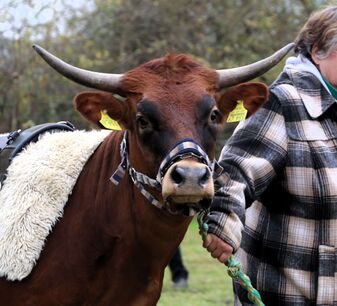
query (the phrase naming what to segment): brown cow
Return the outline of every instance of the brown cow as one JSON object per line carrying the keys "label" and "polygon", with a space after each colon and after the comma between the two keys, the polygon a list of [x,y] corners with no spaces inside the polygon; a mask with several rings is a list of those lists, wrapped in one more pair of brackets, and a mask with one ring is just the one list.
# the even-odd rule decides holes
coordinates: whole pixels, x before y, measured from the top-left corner
{"label": "brown cow", "polygon": [[[77,182],[65,209],[64,216],[55,226],[35,267],[29,276],[19,282],[0,279],[0,304],[8,306],[35,305],[51,306],[70,305],[116,305],[123,306],[130,305],[145,306],[156,305],[161,293],[164,270],[184,236],[192,217],[188,216],[189,212],[209,205],[214,193],[211,162],[214,158],[216,137],[228,114],[235,106],[238,100],[243,100],[249,116],[254,113],[267,98],[267,87],[259,83],[245,83],[233,87],[224,93],[219,93],[222,88],[238,84],[262,74],[275,65],[293,46],[288,45],[267,59],[242,68],[216,71],[205,67],[184,55],[169,55],[149,62],[122,75],[103,74],[84,70],[68,65],[36,45],[35,50],[54,68],[67,77],[77,82],[106,92],[88,92],[77,95],[74,101],[76,109],[90,122],[101,127],[99,121],[103,109],[128,132],[127,147],[121,158],[120,147],[124,132],[112,132],[99,147],[86,164]],[[162,160],[182,138],[188,145],[195,144],[195,148],[202,150],[201,154],[189,151],[177,156],[171,153],[159,177],[159,190],[133,178],[127,172],[120,180],[119,185],[114,185],[109,179],[124,158],[128,157],[128,166],[143,174],[142,178],[155,178]],[[118,94],[125,97],[123,101],[107,92]],[[151,205],[153,197],[159,201],[154,203],[162,208]],[[145,188],[149,193],[142,194]]]}

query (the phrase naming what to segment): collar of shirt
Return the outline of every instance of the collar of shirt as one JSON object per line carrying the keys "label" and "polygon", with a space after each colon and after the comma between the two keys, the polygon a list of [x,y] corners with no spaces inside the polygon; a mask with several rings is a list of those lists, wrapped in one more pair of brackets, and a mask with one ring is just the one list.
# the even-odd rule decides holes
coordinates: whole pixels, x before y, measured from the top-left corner
{"label": "collar of shirt", "polygon": [[323,79],[319,71],[311,61],[301,56],[296,57],[292,57],[287,60],[285,67],[285,71],[298,91],[301,97],[305,107],[312,118],[317,118],[327,111],[336,101],[330,89]]}
{"label": "collar of shirt", "polygon": [[329,81],[324,78],[323,79],[329,89],[332,96],[336,99],[337,99],[337,90]]}

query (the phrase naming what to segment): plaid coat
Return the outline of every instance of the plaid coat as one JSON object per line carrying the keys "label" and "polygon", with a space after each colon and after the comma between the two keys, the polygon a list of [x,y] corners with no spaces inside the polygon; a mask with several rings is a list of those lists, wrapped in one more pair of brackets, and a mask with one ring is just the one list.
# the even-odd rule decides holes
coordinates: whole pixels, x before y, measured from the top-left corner
{"label": "plaid coat", "polygon": [[[285,305],[289,306],[314,305],[337,305],[337,127],[337,105],[335,100],[326,90],[313,74],[286,69],[270,88],[270,99],[255,115],[241,123],[222,151],[220,161],[226,172],[221,178],[224,183],[212,205],[209,223],[209,232],[215,234],[233,246],[245,272],[251,278],[253,286],[261,293],[264,303],[268,306]],[[247,299],[245,290],[234,284],[236,296],[236,305],[251,305]]]}

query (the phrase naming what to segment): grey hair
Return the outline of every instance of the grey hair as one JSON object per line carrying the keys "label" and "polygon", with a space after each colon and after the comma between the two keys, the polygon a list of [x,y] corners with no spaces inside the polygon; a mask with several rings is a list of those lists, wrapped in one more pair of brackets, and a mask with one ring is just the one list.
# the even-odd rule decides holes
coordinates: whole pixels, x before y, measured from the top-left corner
{"label": "grey hair", "polygon": [[316,54],[317,58],[321,60],[327,58],[333,51],[337,49],[337,24],[336,26],[333,30],[335,34],[332,39],[326,41],[326,42],[323,47],[323,48],[317,50]]}
{"label": "grey hair", "polygon": [[329,6],[321,10],[314,12],[309,18],[300,31],[295,41],[295,53],[303,55],[311,60],[311,53],[313,48],[316,47],[317,48],[316,55],[319,59],[323,59],[329,56],[333,51],[337,49],[337,6]]}

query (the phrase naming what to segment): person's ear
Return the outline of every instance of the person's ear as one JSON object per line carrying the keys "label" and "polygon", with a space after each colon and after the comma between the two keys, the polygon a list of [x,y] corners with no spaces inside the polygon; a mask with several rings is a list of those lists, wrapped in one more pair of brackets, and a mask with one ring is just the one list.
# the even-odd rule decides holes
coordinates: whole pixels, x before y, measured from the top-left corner
{"label": "person's ear", "polygon": [[320,61],[317,56],[317,50],[318,50],[316,46],[315,45],[312,49],[311,53],[311,57],[314,63],[318,66],[319,66]]}

